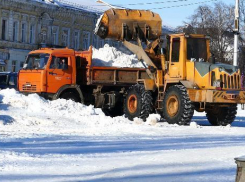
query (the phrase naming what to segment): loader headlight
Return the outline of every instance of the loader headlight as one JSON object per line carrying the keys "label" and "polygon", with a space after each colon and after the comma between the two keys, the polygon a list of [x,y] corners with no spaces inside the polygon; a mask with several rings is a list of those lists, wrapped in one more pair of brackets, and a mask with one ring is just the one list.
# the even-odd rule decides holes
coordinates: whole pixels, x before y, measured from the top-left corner
{"label": "loader headlight", "polygon": [[223,67],[219,67],[219,71],[221,72],[225,70]]}
{"label": "loader headlight", "polygon": [[221,82],[217,80],[213,82],[213,86],[216,87],[221,87]]}

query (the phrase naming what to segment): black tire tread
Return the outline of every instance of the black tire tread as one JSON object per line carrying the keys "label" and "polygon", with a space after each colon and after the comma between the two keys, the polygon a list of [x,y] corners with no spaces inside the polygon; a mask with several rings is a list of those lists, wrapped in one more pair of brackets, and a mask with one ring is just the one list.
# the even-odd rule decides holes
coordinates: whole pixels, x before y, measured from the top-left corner
{"label": "black tire tread", "polygon": [[[180,96],[181,100],[180,103],[181,103],[180,107],[184,107],[183,111],[178,117],[175,121],[171,121],[163,114],[164,121],[165,119],[168,123],[173,124],[184,125],[188,125],[190,122],[193,116],[194,112],[194,108],[195,108],[193,103],[191,102],[189,97],[185,86],[181,85],[174,85],[170,87],[169,88],[166,93],[165,96],[168,94],[168,90],[174,89],[178,89],[180,92]],[[163,103],[163,110],[165,109],[165,105]]]}
{"label": "black tire tread", "polygon": [[229,106],[231,107],[219,107],[219,113],[217,114],[213,113],[211,109],[206,110],[206,116],[211,125],[216,126],[225,126],[232,123],[235,120],[237,112],[237,104],[233,104]]}
{"label": "black tire tread", "polygon": [[153,107],[153,100],[152,93],[150,91],[146,91],[144,85],[138,84],[132,86],[128,89],[127,93],[132,93],[130,92],[137,93],[140,97],[140,105],[139,103],[140,109],[139,107],[140,111],[139,114],[137,116],[133,116],[128,112],[127,111],[127,102],[126,97],[124,101],[124,106],[123,106],[125,117],[131,120],[133,120],[134,117],[138,117],[145,121],[148,116],[152,113]]}

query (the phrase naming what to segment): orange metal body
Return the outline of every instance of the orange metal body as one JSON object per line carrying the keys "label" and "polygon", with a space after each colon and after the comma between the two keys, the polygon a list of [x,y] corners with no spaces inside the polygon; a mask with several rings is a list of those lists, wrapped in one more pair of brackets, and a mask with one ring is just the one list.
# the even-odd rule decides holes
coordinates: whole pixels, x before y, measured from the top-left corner
{"label": "orange metal body", "polygon": [[[149,78],[145,70],[140,68],[129,68],[107,67],[92,67],[92,47],[87,51],[77,52],[73,50],[69,49],[44,49],[36,50],[29,53],[31,54],[44,54],[46,53],[51,55],[44,69],[24,69],[20,70],[19,75],[19,91],[29,93],[33,92],[36,93],[57,93],[59,89],[66,85],[98,85],[119,86],[136,84],[140,79],[147,79]],[[53,56],[60,57],[68,57],[68,69],[66,70],[49,68]]]}
{"label": "orange metal body", "polygon": [[146,39],[145,38],[149,40],[154,40],[160,37],[161,36],[162,26],[162,21],[159,15],[159,14],[146,10],[137,10],[115,9],[110,9],[106,11],[105,11],[96,29],[96,34],[102,38],[110,38],[122,41],[123,40],[131,40],[134,39],[135,41],[138,36],[142,40]]}

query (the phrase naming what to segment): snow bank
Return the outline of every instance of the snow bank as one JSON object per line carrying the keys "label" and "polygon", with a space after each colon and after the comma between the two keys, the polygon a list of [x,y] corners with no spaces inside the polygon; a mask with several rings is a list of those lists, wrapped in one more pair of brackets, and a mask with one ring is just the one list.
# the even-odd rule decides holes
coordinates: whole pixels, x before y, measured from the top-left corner
{"label": "snow bank", "polygon": [[69,134],[74,133],[85,133],[88,135],[92,135],[100,133],[107,133],[112,130],[115,131],[120,131],[122,128],[127,127],[132,124],[129,120],[123,117],[118,117],[112,118],[107,116],[103,113],[101,109],[95,108],[91,105],[88,106],[68,100],[61,99],[50,101],[44,99],[36,94],[31,94],[27,96],[23,95],[19,93],[13,89],[0,90],[0,109],[1,113],[0,118],[0,125],[7,127],[9,127],[13,130],[24,131],[29,130],[28,133],[51,133],[56,134],[65,133]]}
{"label": "snow bank", "polygon": [[141,62],[140,63],[136,56],[137,55],[129,55],[124,53],[113,47],[111,47],[107,44],[105,44],[104,47],[99,49],[93,48],[93,58],[92,65],[95,66],[104,66],[123,67],[137,67],[142,68],[143,66]]}

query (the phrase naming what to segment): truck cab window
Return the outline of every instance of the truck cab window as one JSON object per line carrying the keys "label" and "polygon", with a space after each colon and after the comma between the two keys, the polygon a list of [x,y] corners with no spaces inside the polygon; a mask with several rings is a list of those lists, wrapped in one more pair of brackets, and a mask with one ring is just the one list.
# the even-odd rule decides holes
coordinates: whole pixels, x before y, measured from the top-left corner
{"label": "truck cab window", "polygon": [[60,69],[64,70],[68,69],[68,58],[66,57],[57,57],[53,56],[52,59],[50,66],[50,69]]}
{"label": "truck cab window", "polygon": [[49,54],[30,54],[27,59],[23,67],[23,69],[45,69],[47,63],[50,56]]}
{"label": "truck cab window", "polygon": [[180,48],[180,38],[175,38],[173,39],[172,40],[172,60],[170,61],[175,62],[179,62],[179,58]]}

